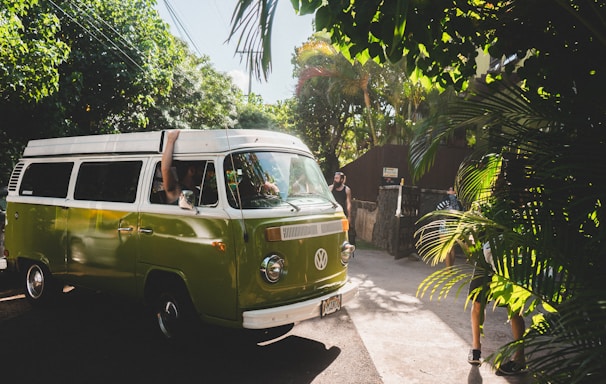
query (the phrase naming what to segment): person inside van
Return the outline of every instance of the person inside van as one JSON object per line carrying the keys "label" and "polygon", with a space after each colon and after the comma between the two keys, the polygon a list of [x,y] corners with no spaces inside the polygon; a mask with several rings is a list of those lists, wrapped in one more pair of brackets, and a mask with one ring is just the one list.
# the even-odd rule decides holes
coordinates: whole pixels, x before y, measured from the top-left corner
{"label": "person inside van", "polygon": [[202,191],[202,205],[215,205],[218,201],[218,192],[216,178],[215,168],[213,163],[209,162],[206,168],[206,175],[204,179]]}
{"label": "person inside van", "polygon": [[166,145],[162,157],[161,165],[163,184],[167,204],[173,204],[177,203],[180,195],[183,190],[189,190],[194,192],[195,202],[199,201],[200,191],[200,186],[204,170],[200,162],[185,162],[176,167],[173,160],[174,145],[180,133],[179,129],[168,132]]}

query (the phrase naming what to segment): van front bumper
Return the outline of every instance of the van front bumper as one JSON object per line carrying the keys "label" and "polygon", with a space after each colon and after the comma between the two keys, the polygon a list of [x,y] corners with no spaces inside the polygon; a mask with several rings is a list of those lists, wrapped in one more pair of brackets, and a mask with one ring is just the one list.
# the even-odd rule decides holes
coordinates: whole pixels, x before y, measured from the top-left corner
{"label": "van front bumper", "polygon": [[358,294],[358,286],[349,280],[343,287],[336,291],[316,298],[297,303],[271,308],[243,312],[243,328],[252,329],[265,329],[294,323],[322,316],[321,315],[322,302],[336,295],[341,295],[341,307],[352,301]]}

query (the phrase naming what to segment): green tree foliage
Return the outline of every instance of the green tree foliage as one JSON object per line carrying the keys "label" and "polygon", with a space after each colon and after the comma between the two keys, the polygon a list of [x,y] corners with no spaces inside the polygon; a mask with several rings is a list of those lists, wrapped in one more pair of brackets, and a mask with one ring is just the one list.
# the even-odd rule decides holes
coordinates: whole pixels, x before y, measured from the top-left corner
{"label": "green tree foliage", "polygon": [[[310,132],[310,127],[314,126],[322,132],[316,153],[318,157],[330,161],[325,173],[330,174],[339,168],[339,164],[344,164],[358,157],[360,153],[377,145],[390,143],[400,144],[409,142],[412,137],[412,127],[428,111],[427,104],[428,88],[418,81],[415,82],[407,76],[404,66],[391,64],[379,65],[373,62],[368,62],[363,65],[356,61],[352,63],[330,44],[328,39],[321,34],[316,34],[298,49],[295,58],[295,74],[298,78],[297,97],[301,113],[299,121],[301,131],[305,137],[314,137],[318,135]],[[340,112],[328,120],[324,120],[329,114],[310,113],[306,111],[327,108],[329,112],[334,106]],[[329,141],[331,145],[321,145]],[[339,128],[332,128],[336,123]]]}
{"label": "green tree foliage", "polygon": [[142,128],[147,122],[145,112],[153,103],[154,97],[166,94],[171,87],[173,64],[181,59],[167,28],[153,8],[153,1],[149,0],[133,2],[125,0],[74,2],[47,2],[34,11],[52,13],[61,21],[61,41],[70,48],[69,58],[58,67],[60,90],[34,104],[12,99],[0,106],[7,122],[4,129],[8,136],[24,142],[31,138],[124,131]]}
{"label": "green tree foliage", "polygon": [[155,104],[146,115],[149,119],[149,127],[153,129],[184,129],[191,128],[195,129],[210,128],[232,128],[236,123],[237,106],[241,103],[243,98],[242,93],[233,82],[229,76],[216,70],[210,61],[208,56],[199,57],[190,52],[184,43],[180,42],[179,44],[184,53],[184,58],[175,66],[172,86],[168,94],[159,95]]}
{"label": "green tree foliage", "polygon": [[304,139],[306,143],[314,154],[320,165],[324,174],[328,178],[336,170],[340,168],[339,155],[344,146],[344,141],[348,132],[352,130],[351,120],[355,115],[349,110],[350,105],[344,101],[334,104],[327,103],[324,92],[328,92],[326,81],[313,88],[314,92],[298,96],[294,109],[295,123],[295,134]]}
{"label": "green tree foliage", "polygon": [[[5,183],[16,159],[29,139],[82,134],[91,134],[142,129],[147,122],[146,113],[156,97],[167,94],[172,84],[173,66],[181,57],[165,24],[153,8],[154,0],[105,0],[84,2],[48,1],[37,4],[33,2],[9,2],[8,10],[27,11],[22,17],[27,28],[15,30],[12,38],[21,40],[24,53],[27,47],[42,47],[39,35],[53,40],[57,48],[36,51],[28,48],[32,58],[23,57],[23,65],[18,65],[27,73],[29,66],[52,74],[55,83],[42,80],[38,89],[49,91],[37,91],[35,82],[27,82],[27,76],[2,78],[3,101],[0,105],[0,113],[3,117],[2,132],[3,139],[0,143],[1,163],[6,166],[0,172],[0,181]],[[47,68],[52,61],[44,64],[38,56],[47,51],[52,58],[57,59],[60,52],[70,52],[66,60],[53,62],[54,68]],[[8,68],[4,59],[6,54],[3,47],[1,69]],[[26,84],[31,84],[32,95],[22,89]],[[48,20],[47,24],[36,24],[37,20]],[[58,86],[57,91],[50,94],[50,90]],[[3,8],[0,15],[7,15]]]}
{"label": "green tree foliage", "polygon": [[251,93],[244,102],[239,103],[237,110],[238,120],[235,128],[242,129],[259,129],[280,130],[285,130],[289,129],[285,127],[280,129],[280,123],[275,115],[275,112],[279,111],[281,103],[276,106],[271,106],[263,103],[263,99],[259,96]]}
{"label": "green tree foliage", "polygon": [[61,92],[55,101],[60,104],[69,120],[68,132],[82,134],[132,130],[144,127],[147,122],[145,114],[154,101],[155,97],[164,95],[170,90],[174,63],[179,61],[181,52],[176,49],[173,37],[168,32],[167,27],[153,7],[155,0],[94,0],[85,2],[56,1],[55,11],[60,18],[64,33],[63,38],[71,48],[70,60],[60,67],[61,81]]}
{"label": "green tree foliage", "polygon": [[[518,72],[535,90],[544,87],[550,94],[569,95],[582,89],[598,93],[601,75],[599,58],[606,40],[603,23],[604,2],[600,0],[576,0],[498,1],[492,2],[472,0],[454,2],[450,0],[384,0],[346,1],[299,0],[291,2],[296,13],[303,14],[315,14],[315,27],[317,31],[326,31],[330,34],[332,42],[345,56],[363,63],[370,59],[380,63],[406,61],[409,71],[417,71],[445,88],[451,84],[458,90],[465,89],[476,72],[478,50],[486,50],[494,58],[531,55]],[[270,47],[271,27],[276,0],[243,0],[238,2],[232,21],[232,38],[239,34],[239,42],[249,54],[248,61],[256,73],[267,75],[271,69],[271,51],[263,48]],[[513,61],[504,67],[510,73],[515,66]],[[578,84],[580,72],[587,81]]]}
{"label": "green tree foliage", "polygon": [[58,66],[65,61],[69,52],[69,46],[59,39],[60,27],[59,19],[54,13],[44,11],[37,0],[0,0],[0,100],[5,101],[12,99],[31,100],[36,101],[55,92],[58,88],[59,77]]}
{"label": "green tree foliage", "polygon": [[[363,94],[360,89],[358,76],[360,66],[354,67],[329,45],[321,39],[312,39],[299,48],[294,60],[295,68],[295,74],[298,78],[296,104],[294,111],[296,118],[296,130],[299,135],[306,138],[306,142],[318,160],[326,177],[329,178],[340,166],[339,158],[346,144],[345,140],[348,135],[353,133],[357,126],[364,126],[354,120],[363,115]],[[359,141],[364,142],[367,138],[363,135]]]}
{"label": "green tree foliage", "polygon": [[299,50],[297,59],[301,67],[298,77],[298,94],[307,81],[313,79],[329,81],[327,97],[329,102],[334,103],[340,98],[347,98],[351,100],[361,96],[366,120],[371,136],[371,145],[375,147],[378,143],[377,133],[374,126],[369,85],[370,74],[368,68],[357,62],[351,64],[326,41],[318,36],[302,46]]}

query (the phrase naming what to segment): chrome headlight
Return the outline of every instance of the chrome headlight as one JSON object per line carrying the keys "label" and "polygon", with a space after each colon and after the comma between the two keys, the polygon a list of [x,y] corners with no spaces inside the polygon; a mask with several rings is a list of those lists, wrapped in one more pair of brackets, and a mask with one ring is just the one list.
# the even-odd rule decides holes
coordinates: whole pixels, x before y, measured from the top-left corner
{"label": "chrome headlight", "polygon": [[284,266],[285,264],[284,259],[279,256],[274,254],[269,256],[265,257],[261,264],[260,270],[261,274],[265,281],[269,283],[275,283],[280,280],[280,279],[284,273]]}
{"label": "chrome headlight", "polygon": [[344,266],[348,264],[350,260],[353,256],[355,250],[355,246],[346,241],[342,244],[341,249],[341,262]]}

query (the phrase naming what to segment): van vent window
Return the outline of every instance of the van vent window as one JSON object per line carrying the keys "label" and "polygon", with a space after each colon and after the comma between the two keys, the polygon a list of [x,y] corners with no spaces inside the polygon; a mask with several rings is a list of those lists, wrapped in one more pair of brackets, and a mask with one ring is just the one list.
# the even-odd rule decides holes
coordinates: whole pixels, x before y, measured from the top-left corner
{"label": "van vent window", "polygon": [[20,176],[23,170],[24,164],[25,163],[19,162],[15,167],[12,174],[8,184],[8,190],[11,191],[15,191],[17,190],[18,182]]}
{"label": "van vent window", "polygon": [[93,162],[83,163],[80,167],[73,197],[77,200],[84,200],[132,203],[136,200],[138,182],[142,165],[142,161],[121,161],[117,162]]}
{"label": "van vent window", "polygon": [[[58,162],[56,163],[33,163],[28,166],[24,173],[23,179],[20,186],[19,195],[43,197],[66,198],[71,173],[73,166],[73,162]],[[16,168],[10,181],[18,180],[18,172]]]}

